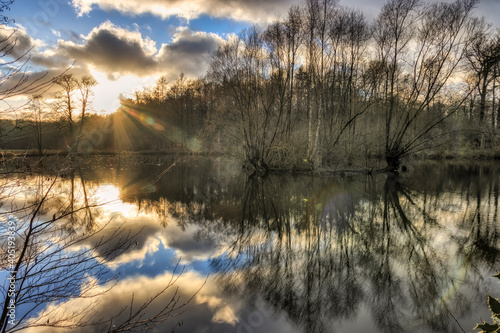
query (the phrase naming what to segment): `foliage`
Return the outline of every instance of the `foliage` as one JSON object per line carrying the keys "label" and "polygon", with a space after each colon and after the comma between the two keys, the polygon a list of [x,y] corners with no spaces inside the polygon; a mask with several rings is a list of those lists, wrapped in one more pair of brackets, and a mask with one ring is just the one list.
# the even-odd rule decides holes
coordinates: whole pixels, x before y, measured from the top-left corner
{"label": "foliage", "polygon": [[[500,332],[500,303],[498,299],[491,297],[493,296],[488,295],[488,305],[490,310],[492,314],[492,318],[494,321],[493,325],[483,321],[483,323],[481,324],[477,324],[477,326],[473,329],[480,329],[484,332]],[[500,272],[499,274],[492,276],[498,278],[500,281]]]}

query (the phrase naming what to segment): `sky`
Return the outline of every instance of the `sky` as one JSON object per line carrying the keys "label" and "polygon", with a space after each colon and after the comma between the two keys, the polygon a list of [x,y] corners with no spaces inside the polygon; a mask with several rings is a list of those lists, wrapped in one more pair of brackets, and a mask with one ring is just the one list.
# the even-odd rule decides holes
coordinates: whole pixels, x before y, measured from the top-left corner
{"label": "sky", "polygon": [[[33,79],[48,71],[48,76],[55,76],[71,66],[70,72],[76,75],[92,74],[98,82],[93,103],[95,111],[114,112],[119,106],[119,97],[129,95],[134,91],[153,84],[159,76],[166,76],[171,83],[182,73],[189,78],[195,78],[204,74],[208,68],[211,54],[223,40],[254,24],[264,26],[280,16],[284,17],[291,5],[300,3],[300,0],[89,0],[16,0],[7,14],[14,21],[10,25],[16,28],[17,46],[12,56],[19,56],[30,50],[30,60],[28,69]],[[369,20],[375,18],[386,0],[340,0],[340,5],[361,9]],[[482,0],[475,10],[476,15],[483,16],[496,27],[500,27],[500,0]],[[10,34],[11,29],[0,29],[2,36]]]}

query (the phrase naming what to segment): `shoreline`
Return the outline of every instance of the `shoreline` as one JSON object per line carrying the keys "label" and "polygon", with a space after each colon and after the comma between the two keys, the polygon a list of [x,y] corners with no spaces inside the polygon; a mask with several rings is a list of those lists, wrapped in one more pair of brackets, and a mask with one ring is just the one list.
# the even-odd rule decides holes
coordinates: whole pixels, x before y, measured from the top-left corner
{"label": "shoreline", "polygon": [[[403,170],[392,170],[385,165],[385,160],[383,156],[374,156],[364,157],[364,163],[355,164],[338,164],[322,166],[316,169],[312,169],[308,166],[300,167],[296,166],[287,168],[288,167],[270,166],[269,168],[261,170],[246,170],[251,177],[263,177],[270,174],[276,174],[330,176],[369,175],[384,173],[390,173],[397,174],[401,171],[403,174],[407,167],[417,163],[428,162],[440,162],[444,161],[449,162],[463,163],[480,162],[495,162],[500,161],[500,152],[496,151],[483,151],[469,151],[465,153],[458,154],[433,152],[416,154],[405,157],[402,166]],[[57,156],[66,157],[71,155],[79,158],[99,156],[114,156],[118,157],[137,156],[174,156],[215,158],[224,157],[237,160],[234,155],[220,152],[200,151],[201,152],[183,151],[124,151],[120,152],[106,151],[97,151],[86,153],[73,153],[66,151],[47,150],[42,154],[36,151],[5,150],[0,152],[0,161],[5,162],[9,159],[13,159],[29,157],[32,158],[55,157]],[[369,167],[367,161],[375,162]]]}

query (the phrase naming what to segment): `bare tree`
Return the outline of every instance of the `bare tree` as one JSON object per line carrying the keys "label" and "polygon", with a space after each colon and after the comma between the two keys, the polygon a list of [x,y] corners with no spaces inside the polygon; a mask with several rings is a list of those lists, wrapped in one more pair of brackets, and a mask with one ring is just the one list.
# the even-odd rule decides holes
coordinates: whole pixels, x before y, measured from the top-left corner
{"label": "bare tree", "polygon": [[4,24],[10,21],[9,20],[7,16],[3,14],[5,12],[10,10],[10,4],[11,6],[14,2],[14,0],[1,0],[0,3],[0,23],[3,24]]}
{"label": "bare tree", "polygon": [[465,99],[465,96],[445,112],[430,115],[425,113],[432,104],[439,101],[440,93],[456,72],[476,27],[470,16],[478,0],[458,0],[453,3],[434,3],[420,7],[419,0],[390,0],[383,8],[377,21],[375,37],[378,49],[378,61],[384,65],[386,80],[384,84],[386,96],[381,105],[385,111],[385,156],[389,168],[395,170],[399,167],[402,157],[419,150],[432,138],[426,137],[437,125],[456,112]]}
{"label": "bare tree", "polygon": [[41,155],[43,151],[43,134],[44,122],[48,119],[46,103],[44,99],[41,95],[35,95],[30,98],[30,102],[27,110],[27,114],[25,118],[29,123],[29,125],[32,129],[35,140],[37,151]]}
{"label": "bare tree", "polygon": [[500,34],[491,32],[484,19],[476,21],[478,29],[472,40],[466,53],[467,60],[471,69],[474,74],[480,99],[479,106],[479,123],[483,126],[486,113],[488,92],[492,91],[491,120],[492,128],[495,127],[496,114],[494,98],[495,83],[498,73],[497,69],[500,62]]}
{"label": "bare tree", "polygon": [[[62,113],[62,118],[68,127],[70,140],[68,144],[69,148],[77,147],[83,133],[83,128],[91,106],[93,93],[92,89],[97,85],[97,81],[92,76],[86,75],[79,78],[76,77],[72,74],[64,74],[54,80],[54,83],[61,87],[61,90],[55,94],[56,100],[54,104],[54,109]],[[75,119],[76,116],[78,120]]]}
{"label": "bare tree", "polygon": [[54,80],[54,83],[60,86],[61,90],[54,95],[57,99],[56,106],[56,110],[62,113],[62,117],[66,123],[68,127],[70,138],[69,146],[73,146],[75,121],[74,120],[74,110],[76,107],[74,94],[78,86],[78,82],[72,74],[64,74]]}
{"label": "bare tree", "polygon": [[210,75],[213,80],[224,87],[231,102],[227,104],[229,116],[237,121],[238,133],[243,150],[245,164],[252,170],[267,171],[276,154],[274,147],[281,141],[285,126],[286,87],[287,75],[283,67],[283,50],[275,42],[276,38],[283,39],[282,25],[275,25],[268,30],[267,42],[261,31],[256,26],[244,31],[239,38],[232,39],[220,46],[214,55]]}
{"label": "bare tree", "polygon": [[79,92],[80,96],[79,103],[80,101],[80,107],[79,122],[80,120],[79,129],[77,135],[77,140],[76,144],[77,148],[83,133],[84,124],[89,111],[90,111],[92,104],[92,99],[93,93],[92,89],[97,85],[97,81],[92,76],[86,75],[80,78],[77,82],[77,88]]}
{"label": "bare tree", "polygon": [[54,84],[53,79],[48,78],[48,71],[41,73],[31,75],[27,73],[27,66],[30,60],[30,49],[23,51],[18,50],[18,39],[16,35],[17,29],[8,28],[6,24],[11,21],[4,13],[10,10],[10,6],[14,3],[14,0],[0,0],[0,29],[8,32],[0,40],[0,58],[2,61],[0,65],[1,72],[0,77],[0,102],[6,105],[2,111],[2,115],[9,113],[14,113],[26,105],[16,106],[9,105],[9,99],[20,96],[39,95],[45,93]]}
{"label": "bare tree", "polygon": [[298,62],[299,54],[299,49],[302,37],[301,34],[302,18],[299,7],[294,6],[289,9],[287,20],[284,22],[286,37],[286,57],[289,82],[289,96],[287,118],[287,132],[290,133],[292,127],[293,117],[292,119],[293,108],[295,101],[294,97],[295,69]]}

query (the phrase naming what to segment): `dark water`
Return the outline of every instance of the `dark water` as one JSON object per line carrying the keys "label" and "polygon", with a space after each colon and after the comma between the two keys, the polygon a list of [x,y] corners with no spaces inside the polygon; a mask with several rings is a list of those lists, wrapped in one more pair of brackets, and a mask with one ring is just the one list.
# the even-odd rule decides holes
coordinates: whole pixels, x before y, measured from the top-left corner
{"label": "dark water", "polygon": [[[77,311],[89,304],[103,317],[112,316],[121,308],[129,306],[133,293],[135,305],[146,300],[168,283],[174,271],[184,270],[175,283],[181,303],[195,295],[183,309],[183,313],[160,324],[160,331],[169,331],[179,322],[175,332],[447,332],[470,331],[482,319],[491,319],[486,302],[488,294],[500,298],[500,283],[491,276],[500,266],[499,257],[500,241],[499,203],[500,163],[469,165],[437,162],[416,164],[402,175],[349,175],[322,177],[283,175],[248,178],[236,163],[225,159],[148,157],[94,157],[80,161],[79,168],[67,170],[51,191],[52,206],[47,206],[45,214],[50,217],[55,207],[63,207],[71,198],[74,205],[97,204],[92,210],[82,210],[67,218],[77,232],[105,225],[111,230],[124,229],[132,239],[128,248],[107,258],[95,258],[108,270],[102,277],[119,274],[118,283],[110,290],[97,296],[99,303],[84,303],[91,300],[64,299],[51,305],[70,311]],[[40,187],[51,178],[50,172],[43,176],[31,174],[20,180],[13,176],[9,179],[17,188],[16,195],[28,201],[29,188]],[[173,286],[144,312],[150,314],[162,308],[172,296]],[[74,331],[91,332],[97,329],[86,327]],[[13,195],[3,201],[13,204]],[[79,276],[83,281],[93,274]],[[35,330],[51,332],[49,327]],[[102,291],[108,285],[102,282]]]}

